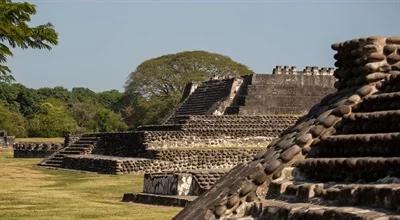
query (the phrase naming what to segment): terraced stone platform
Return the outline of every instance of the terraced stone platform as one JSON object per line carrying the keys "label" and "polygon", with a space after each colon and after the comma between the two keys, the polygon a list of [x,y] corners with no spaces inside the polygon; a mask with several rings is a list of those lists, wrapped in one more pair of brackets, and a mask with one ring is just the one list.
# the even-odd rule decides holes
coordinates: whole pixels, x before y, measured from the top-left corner
{"label": "terraced stone platform", "polygon": [[[175,119],[180,124],[169,124],[143,127],[134,132],[116,133],[85,134],[77,141],[52,155],[40,164],[46,166],[52,166],[114,174],[136,172],[140,173],[149,172],[158,172],[170,170],[208,169],[223,168],[230,168],[239,163],[247,162],[275,137],[287,127],[298,119],[298,115],[242,116],[236,115],[212,116],[180,116]],[[242,143],[245,147],[236,147],[237,143]]]}
{"label": "terraced stone platform", "polygon": [[184,196],[162,195],[154,194],[140,193],[125,193],[122,200],[124,202],[132,202],[148,204],[154,205],[173,206],[183,207],[187,206],[190,202],[194,201],[197,197],[198,196]]}
{"label": "terraced stone platform", "polygon": [[13,143],[13,150],[14,154],[13,154],[15,158],[45,158],[51,155],[60,150],[64,147],[64,144],[60,143],[35,143],[23,142]]}
{"label": "terraced stone platform", "polygon": [[400,219],[399,180],[400,176],[399,161],[399,153],[396,147],[400,144],[398,123],[400,106],[398,96],[400,89],[400,37],[368,37],[331,45],[336,52],[335,56],[337,69],[334,74],[337,79],[335,86],[338,91],[325,97],[292,127],[283,132],[279,139],[274,140],[264,152],[257,155],[251,162],[236,166],[213,187],[184,209],[174,219],[386,219]]}

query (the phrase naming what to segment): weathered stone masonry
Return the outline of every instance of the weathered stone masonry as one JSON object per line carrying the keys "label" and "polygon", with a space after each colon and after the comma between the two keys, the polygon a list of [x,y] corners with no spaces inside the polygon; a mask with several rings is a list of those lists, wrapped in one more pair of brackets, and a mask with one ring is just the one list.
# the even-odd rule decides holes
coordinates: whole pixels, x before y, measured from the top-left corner
{"label": "weathered stone masonry", "polygon": [[[239,163],[248,161],[276,136],[297,119],[297,116],[253,116],[249,117],[234,115],[227,116],[186,116],[179,119],[181,124],[150,127],[145,127],[143,131],[120,133],[87,134],[83,137],[98,140],[95,147],[90,154],[70,155],[65,155],[60,165],[66,168],[110,173],[149,172],[155,172],[194,169],[207,169],[230,168]],[[247,147],[237,148],[237,143],[241,143]],[[111,156],[123,156],[126,158],[109,157]],[[117,142],[119,147],[113,147]],[[273,123],[276,127],[268,126]],[[163,128],[167,131],[159,131]]]}
{"label": "weathered stone masonry", "polygon": [[21,142],[13,144],[13,150],[15,159],[16,158],[44,158],[49,156],[53,154],[63,148],[65,146],[61,143],[34,143],[24,142]]}
{"label": "weathered stone masonry", "polygon": [[[294,123],[306,110],[312,101],[331,90],[334,78],[330,75],[304,76],[300,75],[292,76],[275,75],[271,77],[267,77],[257,74],[240,79],[234,78],[208,81],[196,86],[190,86],[197,89],[186,88],[184,97],[173,113],[165,119],[165,123],[161,125],[144,126],[133,132],[117,133],[85,134],[77,141],[56,153],[41,163],[42,165],[109,173],[180,171],[194,169],[210,169],[231,168],[239,163],[247,162],[285,129]],[[263,97],[272,92],[278,93],[284,97],[292,97],[296,88],[300,89],[295,100],[289,100],[290,104],[282,114],[277,114],[276,102],[270,103]],[[264,105],[274,109],[274,111],[265,112],[259,107]],[[255,108],[251,115],[246,115],[244,110]],[[283,90],[279,90],[278,84],[283,84],[289,87]],[[252,96],[257,96],[259,101],[251,101]],[[239,114],[234,114],[231,109],[237,109]],[[270,87],[278,88],[270,91]]]}
{"label": "weathered stone masonry", "polygon": [[400,37],[369,37],[335,44],[331,47],[337,52],[335,56],[337,69],[334,74],[338,80],[335,86],[339,91],[327,96],[292,127],[288,129],[262,153],[258,154],[253,161],[233,169],[217,184],[177,215],[174,219],[230,219],[234,218],[267,219],[400,219],[399,181],[400,173],[399,167],[400,163],[399,152],[396,148],[400,143],[398,121],[399,113]]}

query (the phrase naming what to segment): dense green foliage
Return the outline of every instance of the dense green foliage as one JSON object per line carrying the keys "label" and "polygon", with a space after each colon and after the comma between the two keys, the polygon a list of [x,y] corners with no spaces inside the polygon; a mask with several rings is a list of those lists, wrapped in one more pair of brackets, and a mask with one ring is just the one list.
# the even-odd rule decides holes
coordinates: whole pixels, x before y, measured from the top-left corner
{"label": "dense green foliage", "polygon": [[13,80],[12,76],[8,74],[12,71],[5,65],[8,56],[12,56],[13,54],[10,49],[11,46],[13,48],[18,47],[24,49],[30,48],[47,49],[51,49],[51,45],[56,45],[58,37],[51,23],[49,23],[32,27],[27,24],[31,21],[31,16],[36,13],[35,5],[24,2],[17,2],[15,3],[10,0],[0,0],[0,81],[9,81]]}
{"label": "dense green foliage", "polygon": [[0,82],[0,119],[9,118],[0,124],[0,129],[6,129],[10,135],[37,137],[51,137],[62,136],[68,133],[103,132],[121,131],[135,128],[140,125],[149,124],[157,124],[178,104],[185,86],[189,82],[199,82],[213,77],[240,76],[253,73],[247,67],[232,60],[228,57],[203,51],[192,51],[163,56],[146,61],[139,65],[127,81],[125,93],[113,90],[97,93],[87,88],[77,87],[70,90],[62,87],[31,89],[17,83],[10,83]]}
{"label": "dense green foliage", "polygon": [[126,85],[124,101],[125,107],[121,110],[128,124],[136,126],[144,124],[156,123],[166,115],[179,101],[185,85],[189,82],[200,82],[212,77],[241,76],[253,73],[248,67],[234,61],[230,58],[219,54],[211,53],[204,51],[187,51],[174,54],[167,55],[148,60],[139,65],[134,72],[131,73]]}
{"label": "dense green foliage", "polygon": [[0,129],[6,129],[10,135],[15,135],[19,137],[29,136],[34,137],[51,137],[62,136],[67,133],[100,132],[106,132],[126,130],[127,127],[118,111],[117,107],[121,105],[122,95],[119,91],[114,90],[96,93],[86,88],[74,88],[70,91],[62,87],[31,89],[20,84],[0,83]]}
{"label": "dense green foliage", "polygon": [[4,105],[0,104],[0,128],[7,131],[9,135],[13,135],[22,137],[26,136],[27,133],[26,128],[26,122],[23,116],[17,112],[14,112],[10,110],[6,107]]}
{"label": "dense green foliage", "polygon": [[68,113],[66,108],[62,102],[58,100],[49,100],[40,104],[39,111],[33,117],[29,122],[28,131],[31,137],[56,137],[63,136],[71,132],[75,132],[77,126],[75,121],[72,116]]}

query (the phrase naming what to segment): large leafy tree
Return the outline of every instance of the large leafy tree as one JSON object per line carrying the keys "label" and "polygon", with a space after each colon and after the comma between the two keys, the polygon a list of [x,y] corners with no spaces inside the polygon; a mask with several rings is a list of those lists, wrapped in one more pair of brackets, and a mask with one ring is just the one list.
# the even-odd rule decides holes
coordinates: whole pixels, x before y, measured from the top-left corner
{"label": "large leafy tree", "polygon": [[36,13],[35,5],[25,2],[13,2],[10,0],[0,0],[0,81],[10,81],[14,79],[10,74],[11,70],[6,66],[7,57],[12,56],[13,54],[10,48],[18,47],[24,49],[30,48],[45,49],[51,49],[52,45],[56,45],[57,43],[58,36],[51,23],[35,26],[28,26],[32,16]]}
{"label": "large leafy tree", "polygon": [[28,132],[30,137],[58,137],[63,136],[68,133],[75,132],[77,128],[76,122],[71,115],[66,109],[65,105],[62,101],[55,99],[49,99],[42,103],[41,103],[39,112],[33,116],[33,117],[29,122]]}
{"label": "large leafy tree", "polygon": [[189,82],[198,82],[203,81],[211,77],[223,77],[230,76],[234,77],[251,74],[253,72],[246,66],[236,62],[230,58],[219,54],[202,51],[187,51],[174,54],[166,55],[148,60],[139,65],[134,72],[131,73],[125,87],[125,95],[123,99],[125,102],[125,107],[122,112],[127,122],[133,127],[143,124],[156,123],[176,105],[179,101],[185,85]]}

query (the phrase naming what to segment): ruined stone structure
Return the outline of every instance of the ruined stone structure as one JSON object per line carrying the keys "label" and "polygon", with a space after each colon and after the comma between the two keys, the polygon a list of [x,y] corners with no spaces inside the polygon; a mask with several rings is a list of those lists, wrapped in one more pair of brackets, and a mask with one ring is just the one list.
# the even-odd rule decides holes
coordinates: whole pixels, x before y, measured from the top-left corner
{"label": "ruined stone structure", "polygon": [[337,79],[336,92],[325,97],[292,127],[283,132],[279,139],[274,140],[264,152],[258,154],[251,162],[235,167],[215,185],[177,215],[174,219],[322,219],[400,219],[400,151],[398,147],[400,139],[399,127],[400,113],[400,37],[369,37],[331,45],[336,52],[335,56],[337,69],[334,74]]}
{"label": "ruined stone structure", "polygon": [[23,142],[13,143],[13,147],[14,157],[17,158],[44,158],[49,156],[53,154],[64,147],[64,144],[60,143],[39,143]]}
{"label": "ruined stone structure", "polygon": [[334,77],[324,72],[319,72],[312,75],[307,75],[302,73],[290,74],[281,74],[277,73],[273,74],[257,74],[250,76],[252,77],[245,78],[245,82],[238,94],[235,101],[231,105],[225,112],[227,114],[252,115],[264,115],[285,114],[304,115],[314,104],[319,102],[323,95],[332,92],[332,88],[335,81]]}
{"label": "ruined stone structure", "polygon": [[45,158],[50,156],[64,148],[66,146],[68,146],[73,143],[79,140],[80,136],[76,136],[68,135],[64,138],[64,143],[44,142],[18,142],[13,144],[13,150],[15,159],[16,158]]}
{"label": "ruined stone structure", "polygon": [[[207,81],[198,85],[190,84],[186,87],[182,101],[164,121],[161,125],[142,126],[135,132],[84,134],[80,139],[55,153],[41,163],[41,165],[74,169],[78,169],[103,173],[115,173],[146,172],[153,173],[167,171],[181,171],[201,169],[229,169],[240,163],[247,162],[275,137],[292,124],[319,98],[333,89],[334,77],[330,75],[307,76],[299,75],[269,75],[256,74],[242,78],[233,78]],[[286,105],[281,108],[277,106],[277,101],[272,101],[274,95],[285,101]],[[267,106],[264,108],[256,108],[259,106]],[[271,97],[270,101],[265,96]],[[251,114],[247,114],[252,109]]]}
{"label": "ruined stone structure", "polygon": [[0,147],[5,147],[12,146],[15,140],[15,137],[13,136],[7,136],[7,132],[4,130],[0,130]]}

